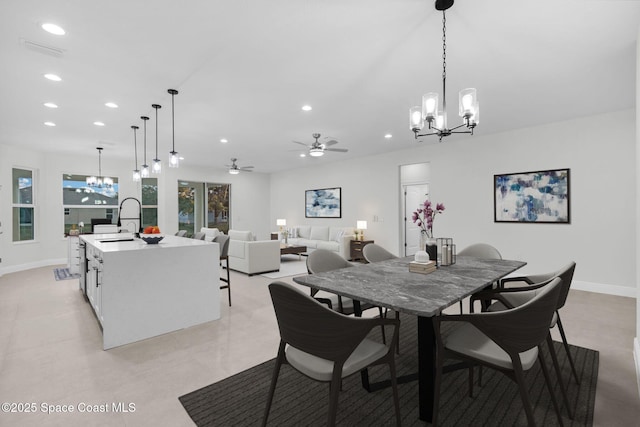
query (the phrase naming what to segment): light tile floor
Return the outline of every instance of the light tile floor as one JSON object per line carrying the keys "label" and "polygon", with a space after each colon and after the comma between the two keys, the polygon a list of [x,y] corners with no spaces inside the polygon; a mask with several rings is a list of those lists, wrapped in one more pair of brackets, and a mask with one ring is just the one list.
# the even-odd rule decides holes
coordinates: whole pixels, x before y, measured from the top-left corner
{"label": "light tile floor", "polygon": [[[89,305],[78,290],[77,280],[55,282],[51,266],[0,276],[0,401],[18,405],[35,404],[35,413],[0,413],[0,426],[189,426],[193,424],[178,400],[179,396],[239,372],[275,356],[279,338],[267,288],[272,279],[231,272],[233,307],[229,308],[226,302],[226,291],[222,292],[220,320],[106,351],[102,351],[100,330]],[[568,302],[561,314],[571,343],[600,351],[600,367],[595,408],[595,426],[640,426],[640,406],[632,350],[635,327],[635,303],[632,299],[571,290]],[[61,412],[68,404],[75,412],[44,413],[43,409],[49,405]],[[132,410],[116,412],[112,405],[119,405]],[[291,278],[280,279],[291,284]]]}

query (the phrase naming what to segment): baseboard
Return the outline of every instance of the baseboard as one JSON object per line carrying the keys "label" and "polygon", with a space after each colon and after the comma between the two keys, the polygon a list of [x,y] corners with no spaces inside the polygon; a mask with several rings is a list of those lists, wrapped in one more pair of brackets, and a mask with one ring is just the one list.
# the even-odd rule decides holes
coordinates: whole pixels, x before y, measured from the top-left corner
{"label": "baseboard", "polygon": [[635,298],[637,297],[637,287],[628,287],[616,285],[604,284],[581,281],[573,280],[572,282],[571,289],[586,291],[611,295]]}
{"label": "baseboard", "polygon": [[18,272],[35,268],[38,268],[53,265],[58,265],[62,264],[66,265],[69,260],[65,257],[66,258],[44,260],[16,265],[10,266],[4,268],[0,268],[0,277],[7,274]]}
{"label": "baseboard", "polygon": [[640,397],[640,342],[637,336],[635,339],[634,337],[634,358],[636,366],[636,371],[638,386],[638,392]]}

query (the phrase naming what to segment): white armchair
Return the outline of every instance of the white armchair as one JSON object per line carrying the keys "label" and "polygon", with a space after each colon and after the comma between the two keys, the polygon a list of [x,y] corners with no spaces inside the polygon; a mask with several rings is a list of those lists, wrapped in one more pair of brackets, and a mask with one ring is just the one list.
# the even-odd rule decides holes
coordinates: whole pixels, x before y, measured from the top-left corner
{"label": "white armchair", "polygon": [[280,242],[276,240],[255,241],[251,232],[247,231],[229,230],[228,234],[230,239],[228,253],[228,264],[230,269],[242,272],[249,275],[277,271],[280,269]]}

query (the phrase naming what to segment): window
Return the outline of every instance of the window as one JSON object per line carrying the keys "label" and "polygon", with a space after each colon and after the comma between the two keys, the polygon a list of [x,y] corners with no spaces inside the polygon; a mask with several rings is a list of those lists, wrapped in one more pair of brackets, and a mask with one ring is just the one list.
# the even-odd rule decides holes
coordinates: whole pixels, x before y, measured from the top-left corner
{"label": "window", "polygon": [[208,199],[207,210],[207,221],[204,227],[211,228],[217,228],[222,232],[227,233],[229,229],[229,211],[230,189],[230,184],[206,184],[207,186]]}
{"label": "window", "polygon": [[13,234],[13,242],[34,240],[35,236],[35,218],[34,216],[35,210],[33,180],[33,170],[12,168],[12,191],[13,195],[12,216]]}
{"label": "window", "polygon": [[83,231],[92,231],[92,220],[96,223],[103,223],[108,222],[115,224],[117,220],[119,199],[118,188],[118,178],[113,177],[113,186],[88,186],[86,182],[87,175],[62,174],[63,192],[64,226],[64,233],[67,234],[74,224],[80,228],[81,222],[84,226]]}
{"label": "window", "polygon": [[196,182],[180,181],[178,185],[179,230],[185,230],[191,235],[202,227],[213,228],[217,228],[221,231],[226,233],[229,229],[230,207],[230,184],[208,183],[200,183]]}
{"label": "window", "polygon": [[147,226],[158,225],[158,189],[157,178],[142,178],[142,197],[141,201],[142,207],[142,228]]}

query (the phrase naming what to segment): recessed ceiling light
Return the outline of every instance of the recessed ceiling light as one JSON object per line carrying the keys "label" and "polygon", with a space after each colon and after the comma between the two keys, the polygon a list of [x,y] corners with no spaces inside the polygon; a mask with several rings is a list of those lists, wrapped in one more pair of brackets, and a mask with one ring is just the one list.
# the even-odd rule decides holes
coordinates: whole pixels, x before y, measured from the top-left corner
{"label": "recessed ceiling light", "polygon": [[308,105],[304,105],[302,108],[303,111],[311,111],[312,109],[312,107]]}
{"label": "recessed ceiling light", "polygon": [[301,153],[299,156],[302,158],[306,157],[306,154],[305,153]]}
{"label": "recessed ceiling light", "polygon": [[43,125],[51,127],[55,127],[56,125],[55,123],[48,121],[43,123],[45,124]]}
{"label": "recessed ceiling light", "polygon": [[391,139],[392,138],[392,134],[388,133],[383,136],[387,139]]}
{"label": "recessed ceiling light", "polygon": [[107,102],[106,104],[105,102],[105,106],[109,108],[118,108],[118,105],[115,103],[111,102]]}
{"label": "recessed ceiling light", "polygon": [[62,80],[58,75],[49,73],[47,74],[45,74],[44,77],[49,80],[58,82]]}
{"label": "recessed ceiling light", "polygon": [[67,32],[61,27],[55,24],[51,23],[43,23],[41,26],[44,30],[52,34],[57,35],[63,35]]}
{"label": "recessed ceiling light", "polygon": [[58,108],[58,105],[54,103],[50,102],[47,102],[43,104],[45,106],[49,108]]}
{"label": "recessed ceiling light", "polygon": [[219,140],[221,141],[220,142],[225,144],[228,143],[228,140],[224,138],[223,138]]}
{"label": "recessed ceiling light", "polygon": [[99,121],[95,121],[93,124],[97,126],[105,126],[105,124],[104,123]]}

